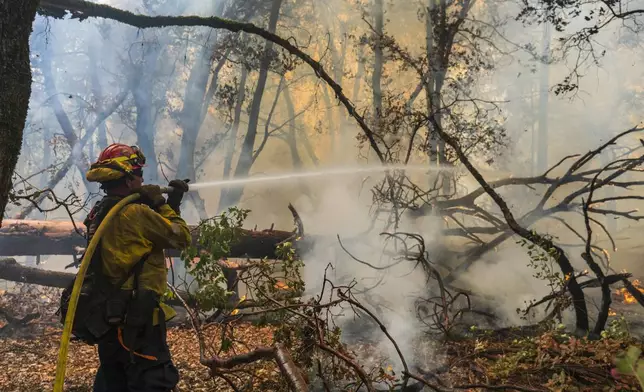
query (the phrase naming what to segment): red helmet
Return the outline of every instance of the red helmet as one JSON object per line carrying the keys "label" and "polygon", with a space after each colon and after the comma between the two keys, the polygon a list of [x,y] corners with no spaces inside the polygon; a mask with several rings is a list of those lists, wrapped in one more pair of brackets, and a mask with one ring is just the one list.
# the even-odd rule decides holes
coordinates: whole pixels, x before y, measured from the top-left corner
{"label": "red helmet", "polygon": [[142,176],[141,169],[145,164],[145,157],[142,152],[138,147],[125,145],[125,144],[116,143],[109,146],[101,152],[96,163],[92,164],[86,175],[86,179],[91,182],[106,182],[118,179],[126,175],[133,175]]}
{"label": "red helmet", "polygon": [[113,143],[102,151],[98,158],[97,163],[114,160],[121,161],[126,161],[135,169],[145,166],[145,157],[140,149],[136,146],[130,146],[119,143]]}

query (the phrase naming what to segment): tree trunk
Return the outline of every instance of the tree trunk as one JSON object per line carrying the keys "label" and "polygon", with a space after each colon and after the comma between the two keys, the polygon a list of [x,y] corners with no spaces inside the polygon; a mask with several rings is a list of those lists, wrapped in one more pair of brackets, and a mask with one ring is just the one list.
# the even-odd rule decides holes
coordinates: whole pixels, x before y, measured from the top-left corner
{"label": "tree trunk", "polygon": [[[375,134],[380,134],[381,129],[382,97],[382,88],[381,84],[383,69],[383,51],[381,43],[381,38],[384,33],[384,0],[374,0],[373,8],[374,24],[374,61],[371,80],[372,92],[372,129]],[[367,162],[371,157],[371,147],[367,152]]]}
{"label": "tree trunk", "polygon": [[288,84],[284,87],[284,98],[288,112],[288,116],[291,120],[289,124],[289,130],[286,136],[286,140],[290,151],[294,169],[300,169],[304,166],[297,147],[296,130],[296,115],[294,106],[290,92]]}
{"label": "tree trunk", "polygon": [[43,162],[42,167],[47,170],[42,173],[39,183],[41,188],[45,187],[49,180],[50,176],[49,169],[52,164],[52,150],[51,143],[52,135],[49,127],[44,127],[43,132],[43,141],[42,145],[43,149]]}
{"label": "tree trunk", "polygon": [[[105,97],[104,98],[101,82],[98,71],[99,69],[98,59],[100,58],[100,54],[101,46],[92,43],[88,46],[88,50],[90,65],[90,78],[94,97],[99,104],[98,109],[95,113],[97,115],[103,109]],[[107,146],[107,127],[105,123],[101,123],[99,126],[98,131],[96,147],[99,152],[94,155],[90,154],[90,161],[94,161],[98,156]]]}
{"label": "tree trunk", "polygon": [[132,90],[134,101],[136,108],[136,126],[135,130],[138,145],[143,151],[146,156],[147,163],[147,168],[144,172],[144,181],[152,183],[157,183],[159,179],[159,167],[157,155],[154,142],[156,135],[156,123],[159,106],[158,101],[154,96],[155,93],[154,88],[158,78],[160,63],[160,57],[168,41],[167,35],[164,31],[161,36],[154,41],[146,41],[141,44],[142,58],[141,62],[137,64],[131,64],[137,69],[136,74],[140,81]]}
{"label": "tree trunk", "polygon": [[364,50],[364,46],[361,42],[358,47],[357,58],[357,69],[354,81],[354,84],[352,94],[352,98],[351,98],[354,103],[358,101],[359,97],[360,89],[361,84],[364,73],[365,67],[363,56]]}
{"label": "tree trunk", "polygon": [[[336,151],[335,128],[335,123],[333,114],[332,103],[327,86],[322,86],[323,95],[322,96],[324,101],[325,107],[325,113],[327,121],[327,128],[329,132],[330,141],[329,144],[329,151],[332,156]],[[331,156],[333,161],[335,157]]]}
{"label": "tree trunk", "polygon": [[[327,25],[332,27],[328,30],[329,38],[329,44],[328,49],[331,56],[333,75],[335,82],[341,85],[344,77],[344,64],[346,56],[347,42],[347,38],[345,24],[340,21],[339,26],[335,27],[334,24],[336,17],[332,12],[332,8],[323,5],[321,8],[323,20]],[[335,146],[337,135],[344,130],[345,117],[346,112],[343,112],[342,106],[338,104],[333,106],[327,89],[325,89],[324,99],[327,106],[327,110],[333,113],[327,114],[328,128],[331,139],[330,148],[332,152],[336,151]],[[340,38],[340,49],[339,51],[336,42],[336,38]]]}
{"label": "tree trunk", "polygon": [[[87,143],[94,132],[123,102],[127,96],[129,92],[122,92],[105,110],[98,114],[96,119],[93,124],[89,126],[78,144],[78,147],[81,151]],[[46,188],[54,189],[57,184],[64,179],[74,162],[74,155],[70,155],[67,159],[51,178]],[[31,202],[25,209],[16,215],[16,219],[24,219],[37,207]],[[44,192],[34,199],[34,204],[39,205],[49,194],[48,192]]]}
{"label": "tree trunk", "polygon": [[[232,167],[232,163],[240,124],[242,111],[245,98],[245,92],[246,82],[248,74],[248,70],[243,63],[241,66],[241,74],[239,83],[233,122],[229,137],[224,160],[223,174],[222,178],[227,180],[230,176]],[[227,188],[222,188],[220,195],[219,203],[217,211],[218,214],[230,206],[226,204],[228,199],[227,194],[230,190]]]}
{"label": "tree trunk", "polygon": [[144,172],[146,182],[155,183],[158,181],[158,165],[157,156],[154,144],[155,135],[156,109],[151,102],[152,96],[152,87],[149,80],[144,80],[136,89],[132,91],[136,108],[136,132],[138,144],[146,156],[146,162],[147,168]]}
{"label": "tree trunk", "polygon": [[0,141],[0,200],[0,228],[12,185],[12,176],[18,160],[22,143],[23,132],[27,115],[31,90],[31,75],[29,39],[38,4],[38,0],[0,0]]}
{"label": "tree trunk", "polygon": [[[296,125],[296,113],[289,87],[287,83],[284,89],[284,98],[289,118],[291,119],[289,123],[289,129],[285,136],[285,139],[289,147],[290,152],[294,169],[297,171],[303,167],[303,162],[298,149]],[[309,196],[309,198],[313,199],[314,195],[305,181],[299,181],[299,186],[301,193]],[[309,141],[305,131],[304,130],[300,136],[300,140],[305,141]],[[313,152],[312,159],[317,159]],[[317,160],[313,161],[317,166]]]}
{"label": "tree trunk", "polygon": [[[237,166],[235,170],[235,177],[244,177],[248,175],[252,164],[253,151],[256,138],[262,99],[268,74],[268,70],[272,59],[272,53],[273,43],[267,40],[261,60],[257,85],[254,94],[250,112],[248,129],[243,142]],[[269,20],[268,32],[275,33],[279,16],[282,0],[273,0]],[[226,193],[226,200],[223,201],[223,205],[230,206],[238,204],[241,199],[243,191],[243,187],[236,187]]]}
{"label": "tree trunk", "polygon": [[[181,141],[181,149],[179,161],[177,168],[177,178],[185,179],[196,180],[195,160],[194,158],[196,147],[196,143],[201,125],[199,121],[208,82],[211,65],[212,44],[205,44],[191,70],[184,96],[183,107],[180,117],[180,123],[183,130]],[[204,201],[200,196],[191,194],[190,198],[193,202],[201,218],[203,219],[207,218]]]}
{"label": "tree trunk", "polygon": [[44,53],[41,53],[41,69],[43,74],[45,90],[52,109],[70,149],[70,153],[73,157],[74,166],[79,170],[83,182],[88,193],[96,191],[96,187],[86,180],[85,174],[89,169],[89,162],[83,153],[82,148],[79,148],[79,138],[65,109],[56,86],[52,61],[51,42],[47,44],[47,48]]}
{"label": "tree trunk", "polygon": [[[344,71],[348,42],[347,36],[343,28],[342,30],[342,41],[340,54],[334,57],[333,64],[334,62],[335,79],[338,84],[342,85],[344,77]],[[343,135],[347,125],[348,115],[341,105],[336,100],[335,113],[337,128],[336,134],[340,137],[341,144],[344,140]],[[337,52],[334,51],[332,54]]]}
{"label": "tree trunk", "polygon": [[[446,159],[446,142],[441,138],[437,134],[443,130],[442,117],[442,91],[450,63],[450,57],[452,53],[455,37],[474,4],[474,0],[464,0],[459,11],[452,16],[450,14],[448,1],[444,0],[437,1],[433,0],[428,0],[426,11],[426,52],[429,63],[428,78],[426,85],[427,110],[430,123],[428,127],[427,144],[430,161],[437,165],[444,165],[449,164]],[[442,189],[444,194],[450,194],[452,177],[449,173],[443,173]]]}
{"label": "tree trunk", "polygon": [[[435,116],[438,111],[435,105],[439,103],[440,93],[436,91],[435,81],[436,77],[436,68],[439,68],[435,63],[438,59],[435,46],[433,15],[435,11],[434,8],[434,0],[428,0],[428,6],[426,10],[426,53],[429,63],[430,69],[428,73],[428,80],[425,86],[427,105],[428,116],[435,118],[436,122],[440,124],[440,116]],[[432,130],[431,122],[428,126],[427,142],[430,161],[434,163],[438,160],[438,137]]]}
{"label": "tree trunk", "polygon": [[[77,247],[84,248],[87,244],[84,236],[84,227],[77,227],[83,235],[76,232],[72,223],[68,221],[6,220],[4,225],[0,230],[0,256],[19,256],[56,254],[63,255],[77,254]],[[270,258],[275,259],[275,246],[293,235],[292,232],[273,230],[267,231],[243,230],[238,243],[232,246],[230,257]],[[198,236],[198,230],[194,227],[190,227],[193,234],[193,243],[196,243]],[[179,252],[171,250],[170,255],[179,256]]]}
{"label": "tree trunk", "polygon": [[228,56],[230,52],[231,48],[228,48],[225,55],[219,60],[213,72],[213,76],[207,92],[206,92],[202,106],[199,120],[200,124],[203,124],[209,108],[214,98],[218,85],[218,77],[221,70],[228,60]]}
{"label": "tree trunk", "polygon": [[[539,102],[538,141],[537,159],[536,166],[537,173],[542,173],[546,171],[548,167],[548,114],[550,65],[546,62],[541,64],[539,95]],[[542,51],[544,59],[548,61],[550,57],[550,49],[551,33],[549,23],[544,23],[544,28],[542,40]]]}
{"label": "tree trunk", "polygon": [[374,20],[375,18],[374,32],[376,36],[374,46],[374,67],[372,76],[373,105],[374,131],[378,133],[380,126],[380,117],[382,110],[382,98],[381,83],[383,68],[383,51],[380,42],[384,32],[384,19],[383,0],[374,0]]}
{"label": "tree trunk", "polygon": [[[190,72],[184,95],[182,111],[179,116],[179,123],[183,131],[181,142],[181,148],[179,160],[177,167],[177,178],[196,181],[196,168],[195,159],[196,143],[202,123],[202,112],[213,59],[213,50],[218,40],[219,33],[214,31],[211,37],[210,32]],[[201,219],[208,219],[204,200],[196,193],[191,193],[188,197],[193,203]],[[215,16],[221,16],[225,2],[222,1],[214,12]],[[211,82],[216,83],[218,75],[214,74]]]}

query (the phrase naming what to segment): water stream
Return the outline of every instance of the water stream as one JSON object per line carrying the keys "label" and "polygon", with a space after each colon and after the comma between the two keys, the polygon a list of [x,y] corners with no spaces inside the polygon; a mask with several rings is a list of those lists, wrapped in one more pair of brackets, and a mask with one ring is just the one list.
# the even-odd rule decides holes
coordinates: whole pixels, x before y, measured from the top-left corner
{"label": "water stream", "polygon": [[430,167],[426,165],[397,165],[383,166],[381,165],[375,166],[333,168],[313,171],[295,172],[263,176],[230,179],[226,180],[219,180],[207,182],[191,183],[190,190],[198,190],[207,188],[244,186],[249,184],[279,182],[290,181],[305,178],[332,176],[338,176],[365,173],[376,173],[385,172],[389,170],[404,170],[408,172],[445,172],[452,171],[452,168],[440,168]]}

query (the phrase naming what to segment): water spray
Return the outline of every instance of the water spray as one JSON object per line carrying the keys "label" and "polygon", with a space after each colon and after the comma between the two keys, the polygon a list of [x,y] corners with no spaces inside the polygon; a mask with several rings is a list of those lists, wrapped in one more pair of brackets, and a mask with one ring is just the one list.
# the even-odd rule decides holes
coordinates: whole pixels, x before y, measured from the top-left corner
{"label": "water spray", "polygon": [[420,172],[447,172],[455,170],[450,167],[431,167],[427,165],[395,165],[383,166],[379,166],[344,168],[340,168],[302,172],[287,173],[261,177],[252,177],[238,178],[191,184],[190,191],[196,191],[207,188],[224,187],[234,187],[260,183],[267,183],[279,181],[285,181],[303,178],[330,176],[346,175],[362,173],[370,173],[385,172],[393,170]]}

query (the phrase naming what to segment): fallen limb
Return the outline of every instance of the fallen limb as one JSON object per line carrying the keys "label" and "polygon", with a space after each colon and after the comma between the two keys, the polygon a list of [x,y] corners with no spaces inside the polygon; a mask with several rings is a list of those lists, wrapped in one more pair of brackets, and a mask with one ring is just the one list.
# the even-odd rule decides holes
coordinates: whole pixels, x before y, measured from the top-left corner
{"label": "fallen limb", "polygon": [[0,308],[0,317],[2,317],[6,320],[8,325],[0,329],[1,332],[5,327],[10,326],[14,327],[17,326],[22,326],[33,320],[34,320],[40,317],[40,313],[31,313],[21,318],[18,318],[11,315],[4,309]]}
{"label": "fallen limb", "polygon": [[[550,294],[544,297],[540,300],[530,304],[523,313],[529,312],[529,310],[535,307],[557,298],[565,294],[565,291],[566,290]],[[614,284],[620,281],[626,280],[633,275],[629,273],[624,273],[622,274],[618,274],[606,276],[604,279],[610,285]],[[601,287],[600,279],[597,278],[586,281],[580,283],[580,287],[583,289],[590,288],[594,288]]]}
{"label": "fallen limb", "polygon": [[[4,280],[27,284],[58,288],[67,288],[75,276],[75,273],[62,272],[46,270],[32,267],[27,267],[20,264],[14,259],[7,258],[5,259],[0,259],[0,280]],[[257,308],[265,307],[268,303],[262,301],[258,301],[247,299],[240,303],[236,302],[217,303],[215,308],[227,310]],[[174,298],[166,301],[167,304],[175,306],[183,306],[179,300]],[[289,292],[285,292],[285,298],[292,298],[298,293]],[[179,293],[182,297],[189,298],[189,295],[185,292],[180,291]]]}
{"label": "fallen limb", "polygon": [[215,355],[209,358],[205,358],[205,341],[200,327],[200,323],[198,318],[179,292],[171,284],[170,287],[179,302],[187,311],[199,344],[200,363],[209,368],[212,376],[226,378],[221,370],[229,370],[239,366],[256,362],[262,360],[274,360],[280,369],[281,373],[286,379],[293,392],[308,392],[308,387],[301,371],[293,361],[290,355],[283,345],[277,343],[271,347],[260,347],[247,353],[235,355],[229,358],[225,358]]}
{"label": "fallen limb", "polygon": [[[32,284],[49,287],[60,288],[65,288],[69,286],[76,275],[72,273],[45,270],[21,265],[14,259],[8,259],[0,259],[0,279],[19,283]],[[181,304],[175,300],[167,300],[168,305],[180,306]],[[226,305],[234,308],[234,305]],[[181,293],[185,296],[187,293]],[[251,302],[247,305],[253,305]]]}
{"label": "fallen limb", "polygon": [[[17,220],[6,219],[0,229],[0,256],[55,255],[75,255],[78,247],[82,248],[86,246],[86,241],[84,237],[75,231],[74,225],[68,221],[51,221]],[[276,230],[265,231],[243,230],[238,241],[232,246],[229,257],[234,258],[239,257],[276,259],[275,248],[279,243],[293,236],[292,232]],[[194,226],[191,231],[193,235],[193,243],[197,243],[199,232]],[[168,254],[175,257],[179,256],[181,252],[171,249]],[[79,227],[80,232],[84,235],[84,228]]]}
{"label": "fallen limb", "polygon": [[0,259],[0,279],[16,282],[34,284],[42,286],[61,288],[67,288],[76,274],[61,272],[44,270],[36,268],[22,266],[13,259]]}
{"label": "fallen limb", "polygon": [[639,290],[626,278],[625,277],[622,281],[626,289],[638,302],[641,306],[644,306],[644,294]]}
{"label": "fallen limb", "polygon": [[244,354],[240,354],[227,358],[223,358],[218,356],[214,356],[208,359],[202,359],[201,363],[210,369],[211,375],[214,377],[220,376],[222,370],[230,370],[242,365],[250,364],[262,360],[274,360],[277,364],[281,372],[294,392],[308,392],[308,387],[299,368],[296,366],[287,350],[281,344],[277,344],[272,347],[261,347]]}

